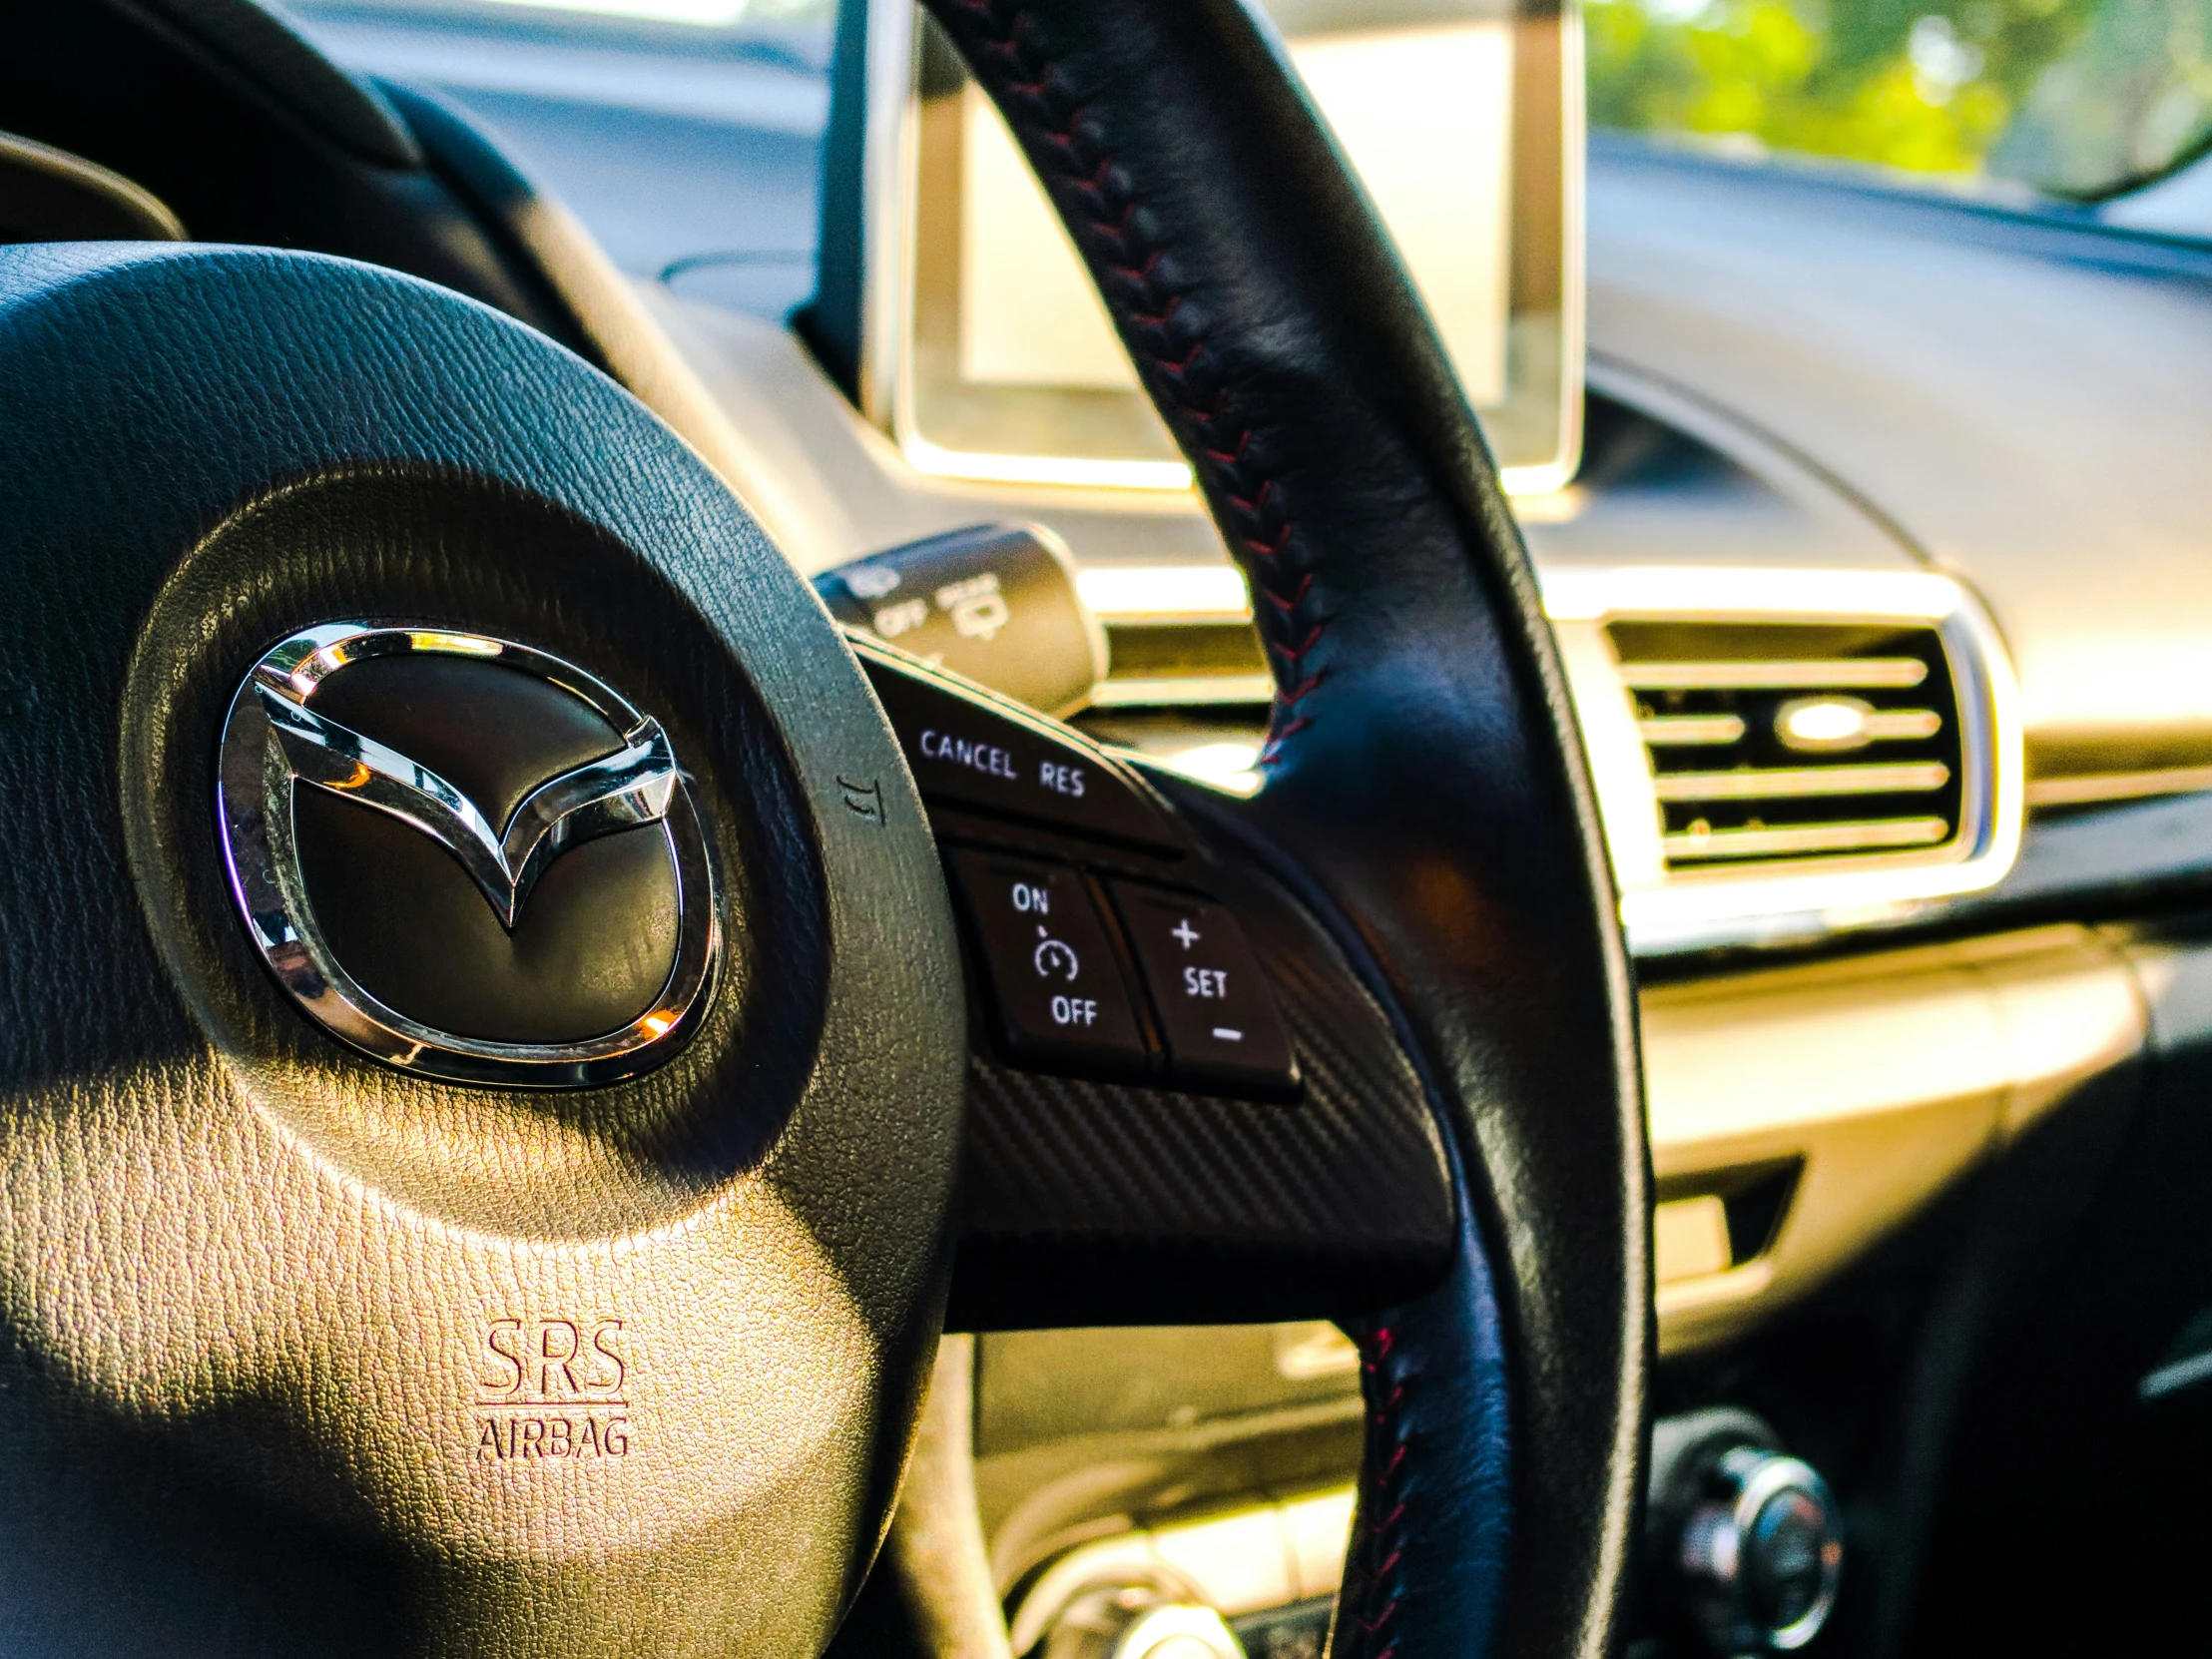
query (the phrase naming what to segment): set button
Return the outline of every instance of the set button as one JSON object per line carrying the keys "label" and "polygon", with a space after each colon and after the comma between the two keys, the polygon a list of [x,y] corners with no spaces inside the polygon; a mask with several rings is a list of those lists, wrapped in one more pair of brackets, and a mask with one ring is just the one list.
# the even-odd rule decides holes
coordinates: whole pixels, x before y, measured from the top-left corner
{"label": "set button", "polygon": [[1231,911],[1223,905],[1132,882],[1115,881],[1110,889],[1165,1036],[1171,1076],[1182,1086],[1284,1095],[1296,1092],[1299,1079],[1294,1057],[1258,961]]}
{"label": "set button", "polygon": [[985,961],[1001,1046],[1013,1062],[1100,1076],[1139,1077],[1147,1068],[1147,1051],[1132,1001],[1108,934],[1082,878],[1072,867],[957,848],[950,852],[951,865]]}

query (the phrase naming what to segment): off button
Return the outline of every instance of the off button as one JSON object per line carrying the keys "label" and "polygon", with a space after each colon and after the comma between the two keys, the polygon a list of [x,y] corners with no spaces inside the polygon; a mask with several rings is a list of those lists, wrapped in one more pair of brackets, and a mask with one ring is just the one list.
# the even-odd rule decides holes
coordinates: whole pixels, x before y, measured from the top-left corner
{"label": "off button", "polygon": [[1179,1085],[1287,1097],[1299,1089],[1298,1071],[1268,985],[1233,913],[1223,905],[1129,882],[1114,882],[1111,889],[1168,1043],[1170,1076]]}
{"label": "off button", "polygon": [[1128,990],[1102,922],[1081,877],[1070,867],[967,850],[952,850],[949,859],[982,955],[1001,1047],[1012,1062],[1099,1076],[1136,1077],[1145,1072],[1147,1057]]}

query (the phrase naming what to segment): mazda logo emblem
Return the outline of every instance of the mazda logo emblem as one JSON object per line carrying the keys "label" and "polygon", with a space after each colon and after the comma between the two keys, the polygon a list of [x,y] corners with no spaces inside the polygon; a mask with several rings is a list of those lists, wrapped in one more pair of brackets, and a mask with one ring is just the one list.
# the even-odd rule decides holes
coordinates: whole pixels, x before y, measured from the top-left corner
{"label": "mazda logo emblem", "polygon": [[697,811],[663,727],[584,670],[513,641],[432,628],[337,622],[294,634],[256,662],[232,702],[221,749],[218,819],[233,892],[254,944],[282,987],[319,1024],[386,1063],[446,1080],[573,1087],[633,1075],[672,1053],[706,1002],[717,968],[719,928],[710,860]]}

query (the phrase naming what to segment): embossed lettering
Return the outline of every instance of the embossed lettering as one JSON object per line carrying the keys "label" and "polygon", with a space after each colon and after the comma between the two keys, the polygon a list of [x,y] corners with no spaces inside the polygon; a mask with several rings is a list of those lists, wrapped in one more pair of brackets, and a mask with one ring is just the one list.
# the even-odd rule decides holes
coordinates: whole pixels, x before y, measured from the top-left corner
{"label": "embossed lettering", "polygon": [[521,1388],[527,1374],[520,1348],[523,1320],[511,1318],[494,1321],[485,1333],[484,1347],[496,1365],[506,1369],[489,1375],[479,1373],[479,1383],[485,1392],[509,1393]]}
{"label": "embossed lettering", "polygon": [[[569,1364],[577,1355],[579,1334],[576,1326],[568,1321],[555,1319],[541,1322],[540,1355],[545,1363],[541,1369],[539,1396],[546,1399],[573,1397],[579,1390],[574,1373]],[[556,1363],[563,1390],[557,1393],[554,1381]]]}
{"label": "embossed lettering", "polygon": [[588,1414],[580,1419],[566,1417],[478,1416],[474,1455],[476,1461],[578,1460],[587,1457],[624,1457],[631,1446],[632,1421],[626,1416],[599,1417]]}
{"label": "embossed lettering", "polygon": [[593,1349],[612,1365],[612,1379],[592,1384],[596,1391],[610,1395],[620,1394],[627,1373],[627,1367],[623,1356],[610,1344],[616,1334],[623,1330],[624,1322],[619,1319],[608,1319],[600,1322],[593,1333]]}
{"label": "embossed lettering", "polygon": [[528,1462],[626,1456],[633,1442],[626,1387],[632,1381],[626,1321],[616,1317],[579,1318],[544,1316],[534,1318],[506,1317],[486,1322],[475,1358],[476,1410],[473,1420],[472,1456],[478,1462]]}

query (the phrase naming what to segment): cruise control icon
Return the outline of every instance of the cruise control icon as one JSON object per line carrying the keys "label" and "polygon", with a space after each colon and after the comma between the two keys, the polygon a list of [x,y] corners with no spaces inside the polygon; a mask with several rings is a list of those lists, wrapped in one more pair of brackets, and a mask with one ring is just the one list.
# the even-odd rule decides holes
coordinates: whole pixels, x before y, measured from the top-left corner
{"label": "cruise control icon", "polygon": [[[1031,957],[1037,976],[1047,981],[1058,978],[1072,984],[1080,979],[1082,968],[1081,958],[1073,945],[1052,935],[1046,922],[1036,923],[1037,942]],[[1055,994],[1048,1005],[1054,1023],[1062,1027],[1095,1025],[1098,1013],[1096,999]],[[1009,900],[1016,912],[1040,915],[1050,913],[1051,899],[1050,887],[1016,879],[1009,884]]]}
{"label": "cruise control icon", "polygon": [[1077,979],[1080,973],[1080,959],[1073,947],[1062,940],[1050,936],[1042,924],[1037,929],[1041,941],[1035,948],[1033,959],[1038,975],[1048,979],[1057,975],[1071,982]]}
{"label": "cruise control icon", "polygon": [[[1081,960],[1075,949],[1065,941],[1051,936],[1043,923],[1037,929],[1041,941],[1036,947],[1032,959],[1039,977],[1049,980],[1057,976],[1072,984],[1080,978]],[[1090,1027],[1097,1023],[1099,1011],[1096,998],[1056,994],[1049,999],[1048,1010],[1055,1025],[1062,1027]]]}

